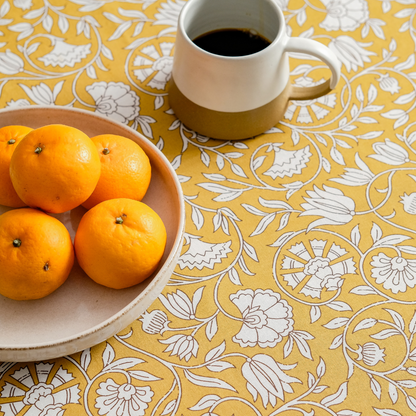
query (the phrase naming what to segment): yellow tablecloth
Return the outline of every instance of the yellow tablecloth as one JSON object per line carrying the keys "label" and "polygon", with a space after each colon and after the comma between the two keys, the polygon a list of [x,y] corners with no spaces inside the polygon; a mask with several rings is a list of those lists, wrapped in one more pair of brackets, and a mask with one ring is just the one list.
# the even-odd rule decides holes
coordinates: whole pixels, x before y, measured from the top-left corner
{"label": "yellow tablecloth", "polygon": [[[260,137],[237,142],[215,141],[189,131],[175,116],[168,105],[166,85],[170,75],[177,19],[184,0],[70,0],[5,0],[0,7],[0,107],[53,104],[88,109],[130,125],[158,146],[172,163],[182,183],[186,206],[186,233],[181,257],[168,285],[144,315],[108,341],[72,356],[38,363],[0,363],[0,414],[33,416],[82,415],[136,416],[141,415],[363,415],[402,416],[416,413],[416,314],[416,253],[414,216],[416,212],[416,125],[412,119],[416,114],[415,54],[416,38],[416,0],[276,0],[282,7],[292,36],[310,37],[330,46],[342,63],[342,80],[328,96],[305,102],[291,102],[283,121]],[[292,81],[300,85],[312,85],[327,75],[320,62],[293,55],[291,59]]]}

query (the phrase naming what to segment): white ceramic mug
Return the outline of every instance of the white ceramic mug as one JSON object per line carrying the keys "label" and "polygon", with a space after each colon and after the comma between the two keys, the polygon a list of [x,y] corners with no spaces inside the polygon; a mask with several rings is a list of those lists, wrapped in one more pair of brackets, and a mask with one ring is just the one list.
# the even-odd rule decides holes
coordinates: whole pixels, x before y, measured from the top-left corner
{"label": "white ceramic mug", "polygon": [[[237,140],[251,137],[262,133],[278,123],[282,119],[289,100],[307,100],[319,97],[331,91],[337,85],[340,75],[340,64],[334,53],[326,46],[316,41],[305,38],[289,37],[286,33],[285,21],[283,13],[274,0],[189,0],[180,12],[174,55],[172,74],[169,84],[169,100],[172,108],[179,119],[188,127],[203,135],[218,139]],[[258,33],[271,42],[265,49],[250,55],[238,56],[224,56],[210,53],[195,45],[193,40],[199,36],[208,32],[224,28],[231,29],[247,29]],[[293,86],[289,81],[289,67],[288,52],[295,52],[313,55],[327,64],[331,71],[331,78],[316,86],[303,88]]]}

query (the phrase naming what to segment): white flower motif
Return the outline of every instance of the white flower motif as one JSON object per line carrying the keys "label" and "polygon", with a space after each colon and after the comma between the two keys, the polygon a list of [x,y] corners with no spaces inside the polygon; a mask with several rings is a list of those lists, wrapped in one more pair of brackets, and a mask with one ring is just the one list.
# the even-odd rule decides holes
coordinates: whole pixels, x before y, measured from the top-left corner
{"label": "white flower motif", "polygon": [[356,29],[369,18],[369,14],[367,1],[363,0],[321,0],[327,11],[327,15],[324,20],[319,26],[329,31],[335,30],[348,31],[352,31]]}
{"label": "white flower motif", "polygon": [[64,81],[59,81],[55,86],[53,90],[46,84],[42,82],[39,84],[31,88],[24,84],[18,84],[26,93],[32,101],[39,105],[51,105],[55,104],[58,95],[62,89]]}
{"label": "white flower motif", "polygon": [[404,206],[404,211],[409,214],[414,215],[416,214],[416,193],[412,193],[408,196],[405,192],[404,195],[400,196],[401,200],[398,202],[401,202]]}
{"label": "white flower motif", "polygon": [[178,356],[181,361],[184,357],[187,362],[192,356],[197,357],[197,354],[199,347],[198,343],[194,337],[190,335],[187,336],[182,334],[178,334],[164,340],[159,340],[160,343],[164,344],[168,344],[168,347],[163,351],[166,352],[172,351],[171,352],[170,356],[174,355]]}
{"label": "white flower motif", "polygon": [[170,322],[167,317],[166,313],[160,310],[156,309],[149,312],[145,312],[139,320],[142,322],[142,327],[143,331],[149,334],[155,335],[156,334],[162,334],[168,327],[168,323]]}
{"label": "white flower motif", "polygon": [[282,273],[284,280],[294,289],[301,284],[303,285],[300,293],[313,298],[320,298],[323,290],[330,291],[335,291],[341,288],[344,281],[344,275],[356,273],[355,263],[352,257],[338,261],[349,252],[333,242],[329,250],[325,250],[328,240],[318,240],[314,239],[309,241],[310,247],[312,255],[303,242],[297,243],[290,247],[289,252],[295,257],[285,256],[282,262],[281,270],[288,270],[292,272],[288,273]]}
{"label": "white flower motif", "polygon": [[96,399],[95,408],[98,408],[98,415],[115,416],[144,416],[149,403],[151,402],[154,393],[149,386],[141,387],[135,386],[129,383],[125,383],[120,385],[116,383],[113,379],[109,378],[105,382],[101,382],[98,389],[96,391],[98,395]]}
{"label": "white flower motif", "polygon": [[290,365],[286,365],[279,363],[269,356],[264,354],[258,354],[249,359],[242,365],[242,374],[247,382],[247,389],[252,395],[255,402],[260,394],[264,408],[266,408],[269,401],[273,407],[276,406],[277,398],[283,401],[285,400],[285,393],[294,393],[290,383],[302,383],[299,379],[286,374],[284,370],[290,370],[296,367],[297,364]]}
{"label": "white flower motif", "polygon": [[30,0],[13,0],[13,4],[14,6],[23,10],[26,10],[31,8],[32,6],[32,1]]}
{"label": "white flower motif", "polygon": [[87,92],[91,95],[95,102],[96,108],[96,112],[98,112],[109,117],[126,124],[138,116],[140,109],[140,98],[135,92],[131,90],[130,86],[120,82],[109,82],[109,83],[102,81],[103,82],[98,82],[86,87]]}
{"label": "white flower motif", "polygon": [[371,272],[371,276],[376,279],[376,284],[382,284],[385,289],[390,290],[395,294],[399,292],[406,292],[408,287],[413,288],[416,284],[416,260],[407,259],[400,256],[390,257],[383,253],[379,253],[378,255],[373,256],[371,264],[373,268]]}
{"label": "white flower motif", "polygon": [[162,30],[159,34],[159,37],[168,33],[175,32],[177,29],[178,20],[181,9],[186,4],[186,0],[169,0],[165,3],[160,3],[161,8],[158,8],[158,13],[155,14],[155,22],[153,22],[153,25],[166,25],[170,27]]}
{"label": "white flower motif", "polygon": [[353,199],[343,194],[343,192],[338,189],[323,185],[323,191],[316,186],[314,186],[314,191],[306,191],[310,198],[304,198],[307,202],[300,205],[305,211],[298,215],[301,216],[319,216],[323,218],[313,221],[308,227],[308,231],[313,227],[325,225],[341,225],[349,223],[355,214],[355,203]]}
{"label": "white flower motif", "polygon": [[359,169],[353,168],[345,168],[344,174],[340,175],[342,178],[333,178],[329,180],[345,185],[350,186],[358,186],[367,185],[374,178],[374,174],[369,168],[361,159],[358,153],[356,153],[355,158],[356,163]]}
{"label": "white flower motif", "polygon": [[269,176],[274,180],[278,177],[282,178],[300,174],[307,165],[311,156],[309,145],[301,149],[295,150],[289,150],[281,149],[282,143],[274,143],[269,146],[267,152],[274,151],[274,161],[272,166],[262,174]]}
{"label": "white flower motif", "polygon": [[[71,373],[61,367],[56,372],[50,381],[48,379],[54,364],[40,362],[35,364],[36,378],[36,382],[33,380],[31,372],[27,366],[21,368],[12,374],[11,378],[17,381],[17,383],[6,381],[0,394],[0,411],[9,416],[14,416],[19,414],[25,406],[30,406],[29,410],[24,413],[34,416],[61,416],[64,411],[63,406],[72,403],[79,403],[80,398],[78,385],[74,385],[67,387],[64,386],[71,383],[74,378]],[[27,388],[24,390],[20,387],[23,385]]]}
{"label": "white flower motif", "polygon": [[165,297],[162,293],[159,297],[159,299],[169,312],[170,312],[175,316],[181,319],[187,319],[185,320],[195,319],[195,315],[197,307],[200,301],[204,287],[201,287],[195,291],[192,301],[190,299],[185,293],[178,289],[173,293],[168,293]]}
{"label": "white flower motif", "polygon": [[233,337],[233,341],[240,344],[241,347],[253,347],[257,345],[263,348],[269,347],[273,347],[293,330],[292,307],[288,304],[286,300],[282,300],[279,293],[274,292],[270,289],[264,290],[257,288],[255,292],[251,289],[246,289],[230,295],[230,299],[238,308],[242,314],[243,320],[243,324],[239,332]]}
{"label": "white flower motif", "polygon": [[364,364],[370,366],[374,366],[380,361],[384,362],[384,356],[385,358],[384,349],[380,349],[376,343],[372,342],[367,342],[363,346],[359,345],[357,352],[358,356],[357,361],[363,360]]}
{"label": "white flower motif", "polygon": [[171,76],[171,71],[173,62],[173,58],[171,55],[174,43],[166,42],[162,42],[160,45],[161,55],[154,45],[146,46],[139,51],[146,56],[138,55],[134,60],[133,65],[140,68],[134,70],[134,73],[139,80],[152,88],[160,90],[164,90]]}
{"label": "white flower motif", "polygon": [[391,141],[390,139],[386,138],[384,143],[380,142],[374,143],[372,147],[376,154],[371,155],[367,156],[380,162],[395,166],[401,165],[405,163],[409,162],[409,155],[407,151],[401,146]]}
{"label": "white flower motif", "polygon": [[345,65],[347,72],[353,71],[357,71],[359,67],[364,68],[364,62],[371,62],[369,56],[374,55],[377,53],[363,49],[372,45],[372,43],[366,43],[358,42],[350,36],[343,35],[333,39],[328,46],[335,54],[341,62],[341,63]]}
{"label": "white flower motif", "polygon": [[15,75],[23,71],[24,67],[24,61],[17,55],[12,52],[7,48],[6,52],[0,52],[0,73],[7,75]]}
{"label": "white flower motif", "polygon": [[392,77],[388,74],[383,74],[377,80],[379,83],[380,88],[384,91],[389,92],[393,95],[393,94],[398,93],[401,88],[397,79]]}
{"label": "white flower motif", "polygon": [[201,270],[205,267],[210,269],[214,268],[215,264],[222,262],[222,259],[227,258],[228,253],[232,252],[231,247],[231,240],[224,243],[208,243],[200,240],[201,237],[192,235],[185,233],[185,244],[189,245],[188,250],[179,257],[178,264],[181,269],[188,268],[191,270],[194,268]]}
{"label": "white flower motif", "polygon": [[20,107],[29,106],[31,105],[29,101],[26,99],[19,99],[15,101],[13,100],[12,100],[9,102],[7,102],[7,107],[16,108]]}
{"label": "white flower motif", "polygon": [[75,45],[69,44],[65,42],[61,39],[54,38],[53,42],[54,46],[53,50],[43,56],[37,59],[42,62],[47,66],[51,65],[54,67],[58,66],[62,68],[66,66],[73,67],[76,63],[80,63],[85,57],[91,53],[90,49],[92,44],[82,45]]}
{"label": "white flower motif", "polygon": [[[326,107],[334,108],[336,104],[336,93],[330,93],[316,99],[291,101],[285,113],[284,117],[290,120],[292,120],[296,110],[299,109],[299,112],[296,118],[297,122],[305,124],[311,123],[314,121],[311,115],[311,111],[319,121],[324,118],[331,112]],[[294,80],[296,86],[303,87],[309,87],[321,84],[325,80],[321,80],[318,82],[314,82],[312,78],[306,76],[302,76]]]}

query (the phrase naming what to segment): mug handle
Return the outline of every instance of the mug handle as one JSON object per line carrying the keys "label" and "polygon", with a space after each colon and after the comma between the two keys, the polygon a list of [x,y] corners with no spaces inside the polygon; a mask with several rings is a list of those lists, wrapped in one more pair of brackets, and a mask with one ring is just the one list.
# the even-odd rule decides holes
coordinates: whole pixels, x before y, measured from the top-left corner
{"label": "mug handle", "polygon": [[289,100],[308,100],[320,97],[326,94],[335,88],[340,78],[340,62],[334,53],[326,46],[321,43],[311,39],[295,37],[289,37],[288,41],[285,48],[286,52],[294,52],[312,55],[323,61],[330,69],[332,74],[330,79],[326,80],[324,83],[310,87],[297,87],[292,85]]}

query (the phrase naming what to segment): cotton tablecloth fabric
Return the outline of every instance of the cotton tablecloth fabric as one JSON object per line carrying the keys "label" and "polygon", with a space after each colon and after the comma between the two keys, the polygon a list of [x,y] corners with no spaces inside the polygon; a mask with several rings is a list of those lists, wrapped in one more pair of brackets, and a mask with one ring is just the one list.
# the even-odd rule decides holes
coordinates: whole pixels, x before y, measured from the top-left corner
{"label": "cotton tablecloth fabric", "polygon": [[[404,416],[416,413],[416,241],[416,108],[416,0],[276,0],[283,9],[290,35],[314,39],[330,47],[342,63],[342,76],[337,88],[324,97],[304,102],[291,102],[282,122],[256,138],[233,142],[217,141],[195,133],[182,124],[168,106],[167,85],[170,76],[178,14],[186,1],[180,0],[5,0],[0,7],[0,107],[11,108],[33,105],[54,105],[81,108],[118,120],[143,134],[164,153],[176,171],[183,188],[186,208],[186,231],[180,260],[166,288],[145,314],[111,339],[72,356],[30,363],[0,363],[0,414],[35,416],[107,415],[114,416],[165,415],[259,415]],[[321,82],[330,73],[321,62],[295,53],[290,59],[292,83],[306,87]]]}

